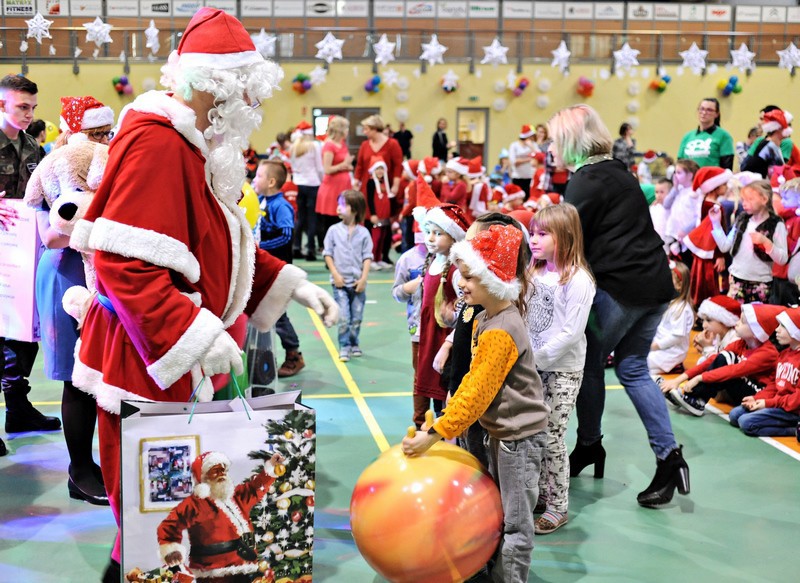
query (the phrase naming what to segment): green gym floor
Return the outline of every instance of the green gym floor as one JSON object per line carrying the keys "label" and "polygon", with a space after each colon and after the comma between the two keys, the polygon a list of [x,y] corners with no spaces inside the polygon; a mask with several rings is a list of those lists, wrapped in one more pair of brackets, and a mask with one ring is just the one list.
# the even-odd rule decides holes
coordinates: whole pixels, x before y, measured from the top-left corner
{"label": "green gym floor", "polygon": [[[581,477],[572,480],[569,524],[550,535],[537,537],[529,580],[540,582],[606,581],[613,582],[797,582],[800,566],[795,554],[800,536],[800,454],[774,442],[747,437],[714,414],[697,418],[671,411],[674,429],[691,469],[691,493],[656,511],[638,507],[635,494],[646,487],[655,470],[655,461],[633,407],[609,369],[607,402],[604,420],[604,444],[608,453],[604,480]],[[300,338],[307,368],[281,387],[302,389],[304,403],[317,410],[317,482],[314,578],[317,582],[368,583],[383,581],[360,556],[349,530],[348,508],[351,492],[360,473],[383,450],[402,439],[411,417],[412,369],[404,306],[395,302],[390,293],[392,272],[371,273],[360,343],[365,355],[344,365],[335,360],[336,335],[317,326],[307,310],[293,304],[289,313]],[[11,452],[0,460],[0,583],[92,583],[100,580],[116,527],[109,509],[71,500],[67,494],[67,454],[61,433],[3,435]],[[60,415],[61,383],[46,381],[37,362],[31,398],[43,412]],[[329,287],[323,262],[298,263],[309,271],[311,281]],[[571,427],[568,444],[574,445],[574,431]]]}

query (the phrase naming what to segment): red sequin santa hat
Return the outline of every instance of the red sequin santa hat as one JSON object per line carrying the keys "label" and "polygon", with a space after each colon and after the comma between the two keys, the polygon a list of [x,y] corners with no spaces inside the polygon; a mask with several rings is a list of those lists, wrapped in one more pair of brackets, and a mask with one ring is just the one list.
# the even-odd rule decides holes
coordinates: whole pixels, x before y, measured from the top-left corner
{"label": "red sequin santa hat", "polygon": [[698,310],[698,316],[717,321],[731,328],[738,322],[741,316],[741,304],[736,300],[725,295],[717,295],[705,299],[701,304]]}
{"label": "red sequin santa hat", "polygon": [[714,239],[712,235],[713,227],[709,216],[706,216],[700,224],[686,235],[683,239],[684,244],[696,256],[703,259],[712,259],[714,256],[714,252],[717,247]]}
{"label": "red sequin santa hat", "polygon": [[404,170],[411,178],[411,179],[415,179],[419,171],[420,160],[407,159],[403,161],[402,166]]}
{"label": "red sequin santa hat", "polygon": [[441,169],[440,160],[436,157],[425,157],[420,163],[419,168],[419,172],[433,176],[437,175],[441,173]]}
{"label": "red sequin santa hat", "polygon": [[62,131],[69,131],[77,135],[80,131],[106,126],[113,126],[115,122],[113,110],[91,96],[81,97],[61,97],[61,110],[60,125]]}
{"label": "red sequin santa hat", "polygon": [[423,177],[422,175],[417,175],[414,185],[415,185],[417,206],[412,211],[412,215],[416,222],[421,226],[428,211],[433,208],[442,204]]}
{"label": "red sequin santa hat", "polygon": [[694,176],[692,186],[693,190],[702,194],[706,194],[726,183],[734,176],[730,170],[712,166],[707,166],[699,169]]}
{"label": "red sequin santa hat", "polygon": [[444,168],[454,171],[463,177],[469,173],[468,160],[463,158],[453,158],[448,160]]}
{"label": "red sequin santa hat", "polygon": [[786,309],[784,306],[764,304],[743,304],[741,310],[744,318],[754,335],[761,342],[766,342],[776,329],[778,324],[777,316]]}
{"label": "red sequin santa hat", "polygon": [[784,132],[789,126],[783,111],[779,109],[775,109],[765,113],[761,125],[763,131],[765,135],[778,131]]}
{"label": "red sequin santa hat", "polygon": [[450,258],[453,263],[460,261],[466,265],[472,277],[476,277],[487,289],[493,297],[504,300],[518,299],[521,285],[516,273],[519,250],[523,235],[520,229],[512,225],[492,225],[489,229],[477,233],[473,239],[456,243],[451,248]]}
{"label": "red sequin santa hat", "polygon": [[475,157],[477,158],[469,159],[467,165],[468,170],[467,175],[470,178],[477,178],[483,175],[486,171],[486,167],[482,166],[482,157],[480,156]]}
{"label": "red sequin santa hat", "polygon": [[457,205],[446,203],[432,208],[426,213],[422,224],[434,225],[438,227],[453,238],[456,242],[464,240],[469,224],[462,208]]}
{"label": "red sequin santa hat", "polygon": [[207,498],[210,494],[210,487],[204,480],[208,471],[215,466],[222,465],[227,471],[230,467],[230,460],[226,455],[220,452],[204,452],[195,458],[191,467],[192,474],[195,484],[193,491],[194,495],[200,498]]}
{"label": "red sequin santa hat", "polygon": [[535,130],[530,125],[524,124],[521,129],[519,136],[520,139],[525,139],[530,137],[535,134]]}
{"label": "red sequin santa hat", "polygon": [[792,338],[797,341],[800,341],[800,307],[795,307],[793,308],[788,308],[777,316],[777,320],[787,331]]}
{"label": "red sequin santa hat", "polygon": [[182,36],[177,51],[181,67],[206,67],[216,69],[230,69],[265,62],[264,57],[257,51],[252,39],[238,19],[217,8],[203,7],[194,14]]}

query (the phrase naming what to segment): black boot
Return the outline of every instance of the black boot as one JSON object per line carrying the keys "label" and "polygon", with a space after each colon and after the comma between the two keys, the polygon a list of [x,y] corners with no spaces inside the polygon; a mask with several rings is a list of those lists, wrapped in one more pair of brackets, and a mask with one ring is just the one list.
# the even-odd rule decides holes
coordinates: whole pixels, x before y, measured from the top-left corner
{"label": "black boot", "polygon": [[121,568],[120,563],[113,559],[110,559],[102,578],[101,583],[120,583],[122,578],[121,572]]}
{"label": "black boot", "polygon": [[[61,420],[57,417],[44,415],[39,411],[25,398],[25,403],[12,409],[10,405],[6,413],[5,429],[7,433],[13,433],[33,431],[55,431],[61,429]],[[7,404],[10,400],[7,394],[6,400]]]}
{"label": "black boot", "polygon": [[594,464],[594,477],[599,479],[604,477],[604,469],[606,453],[602,445],[602,436],[601,439],[590,445],[585,445],[577,443],[574,449],[569,455],[570,473],[570,477],[577,477],[583,469],[590,465]]}
{"label": "black boot", "polygon": [[4,441],[0,438],[0,457],[7,455],[8,451]]}
{"label": "black boot", "polygon": [[689,469],[682,455],[682,445],[670,452],[664,460],[658,460],[656,474],[647,489],[638,494],[637,501],[641,506],[652,508],[669,503],[672,499],[676,488],[680,494],[686,495],[690,492]]}

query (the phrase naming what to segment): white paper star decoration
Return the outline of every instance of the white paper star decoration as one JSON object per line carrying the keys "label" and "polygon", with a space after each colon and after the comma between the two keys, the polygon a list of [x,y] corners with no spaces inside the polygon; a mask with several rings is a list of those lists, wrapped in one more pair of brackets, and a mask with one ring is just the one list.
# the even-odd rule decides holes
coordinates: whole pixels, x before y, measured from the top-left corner
{"label": "white paper star decoration", "polygon": [[98,48],[99,47],[106,43],[110,43],[113,42],[111,38],[110,33],[112,26],[103,22],[98,16],[92,23],[84,23],[83,26],[87,31],[86,42],[94,42]]}
{"label": "white paper star decoration", "polygon": [[449,49],[445,46],[440,44],[436,34],[432,34],[430,43],[421,43],[423,51],[418,59],[427,61],[430,66],[432,66],[437,63],[443,64],[443,54]]}
{"label": "white paper star decoration", "polygon": [[749,50],[746,44],[742,43],[739,49],[730,51],[732,61],[731,62],[732,67],[737,67],[741,71],[752,71],[755,67],[754,59],[755,53]]}
{"label": "white paper star decoration", "polygon": [[791,70],[796,67],[800,67],[800,50],[793,42],[784,50],[776,51],[780,60],[778,67]]}
{"label": "white paper star decoration", "polygon": [[382,73],[382,81],[387,87],[391,87],[397,85],[399,80],[399,72],[392,68],[387,70]]}
{"label": "white paper star decoration", "polygon": [[694,41],[687,51],[680,51],[679,54],[683,60],[682,67],[690,68],[695,75],[699,75],[706,67],[706,62],[705,60],[708,54],[708,50],[701,50]]}
{"label": "white paper star decoration", "polygon": [[152,54],[157,53],[160,49],[160,42],[158,36],[160,31],[155,25],[154,20],[151,19],[148,28],[144,32],[146,40],[146,48],[150,48]]}
{"label": "white paper star decoration", "polygon": [[375,52],[375,63],[377,63],[385,66],[390,62],[395,60],[394,52],[396,43],[389,42],[386,34],[382,34],[378,43],[373,43],[373,48]]}
{"label": "white paper star decoration", "polygon": [[314,45],[319,49],[316,55],[316,58],[322,59],[330,64],[335,58],[340,60],[343,58],[342,51],[342,47],[345,41],[336,39],[336,38],[332,33],[328,32],[322,40]]}
{"label": "white paper star decoration", "polygon": [[615,70],[629,70],[633,67],[639,65],[637,58],[640,51],[630,47],[629,43],[625,42],[621,49],[613,52],[615,63]]}
{"label": "white paper star decoration", "polygon": [[49,28],[53,23],[53,21],[46,20],[38,11],[32,19],[26,21],[28,28],[26,38],[34,37],[40,45],[42,42],[42,38],[48,38],[53,39],[49,32]]}
{"label": "white paper star decoration", "polygon": [[313,86],[323,83],[327,80],[327,70],[323,67],[317,65],[309,74],[309,78]]}
{"label": "white paper star decoration", "polygon": [[496,37],[489,46],[484,46],[483,49],[485,54],[480,64],[491,64],[495,66],[502,64],[507,64],[507,53],[509,48],[502,45]]}
{"label": "white paper star decoration", "polygon": [[449,69],[442,78],[442,88],[448,91],[456,89],[458,85],[459,76]]}
{"label": "white paper star decoration", "polygon": [[260,33],[256,35],[251,35],[251,38],[257,50],[263,57],[267,58],[275,56],[276,36],[266,33],[264,28],[261,28]]}
{"label": "white paper star decoration", "polygon": [[558,67],[561,73],[565,73],[569,66],[569,61],[571,54],[567,47],[566,42],[562,40],[556,50],[552,51],[553,59],[550,67]]}

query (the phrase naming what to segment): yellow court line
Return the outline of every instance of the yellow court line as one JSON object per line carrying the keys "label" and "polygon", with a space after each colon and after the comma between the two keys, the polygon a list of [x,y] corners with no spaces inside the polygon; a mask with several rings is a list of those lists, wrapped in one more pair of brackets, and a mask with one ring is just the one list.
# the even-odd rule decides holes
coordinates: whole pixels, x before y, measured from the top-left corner
{"label": "yellow court line", "polygon": [[[392,392],[370,393],[361,393],[364,398],[372,398],[379,397],[377,398],[394,397],[409,397],[413,396],[413,392],[409,391],[404,392]],[[308,394],[304,395],[304,399],[329,399],[352,398],[352,394],[347,393],[345,394],[324,394],[312,395]]]}
{"label": "yellow court line", "polygon": [[323,323],[314,311],[309,308],[308,311],[311,317],[311,319],[343,380],[350,394],[354,400],[376,443],[380,451],[384,452],[388,450],[390,446],[371,410],[367,404],[364,396],[347,368],[338,358],[338,352]]}
{"label": "yellow court line", "polygon": [[[369,285],[380,284],[393,284],[395,280],[369,280],[368,283]],[[331,285],[330,279],[322,281],[311,281],[309,282],[319,286]]]}

